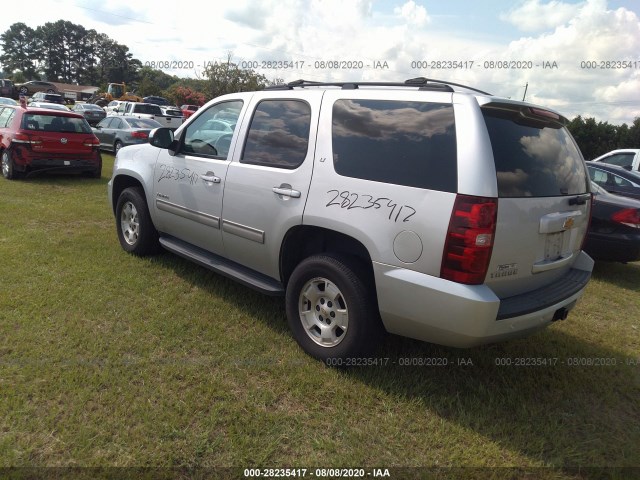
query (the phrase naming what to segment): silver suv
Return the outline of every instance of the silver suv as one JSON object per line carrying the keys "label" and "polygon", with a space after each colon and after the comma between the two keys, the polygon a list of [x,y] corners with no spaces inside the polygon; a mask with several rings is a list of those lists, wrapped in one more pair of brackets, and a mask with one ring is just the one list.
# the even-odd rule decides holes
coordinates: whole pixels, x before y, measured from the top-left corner
{"label": "silver suv", "polygon": [[450,346],[466,347],[525,335],[566,317],[586,287],[594,262],[581,249],[589,221],[591,202],[587,170],[580,152],[565,126],[567,119],[550,109],[501,98],[456,84],[418,78],[402,83],[320,83],[301,81],[260,91],[225,95],[208,102],[174,133],[165,127],[150,132],[150,143],[120,150],[107,191],[123,249],[139,256],[157,252],[159,246],[269,295],[285,295],[288,321],[294,336],[305,351],[319,359],[350,358],[370,352],[384,331]]}

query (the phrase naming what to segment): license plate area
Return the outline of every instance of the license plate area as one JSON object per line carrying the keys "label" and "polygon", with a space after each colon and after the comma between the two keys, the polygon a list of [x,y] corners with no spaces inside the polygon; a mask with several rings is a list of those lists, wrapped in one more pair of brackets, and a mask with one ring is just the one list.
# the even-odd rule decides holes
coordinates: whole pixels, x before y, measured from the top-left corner
{"label": "license plate area", "polygon": [[562,257],[562,249],[564,237],[564,232],[558,232],[546,235],[545,243],[544,260],[547,261],[553,261],[558,259]]}

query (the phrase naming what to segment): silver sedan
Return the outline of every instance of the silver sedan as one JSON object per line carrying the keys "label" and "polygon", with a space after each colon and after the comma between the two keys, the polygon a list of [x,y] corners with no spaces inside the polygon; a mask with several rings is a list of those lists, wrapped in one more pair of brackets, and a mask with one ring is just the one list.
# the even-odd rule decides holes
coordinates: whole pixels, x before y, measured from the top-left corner
{"label": "silver sedan", "polygon": [[100,141],[100,148],[111,151],[116,154],[124,146],[134,145],[148,142],[149,131],[162,126],[159,122],[149,119],[145,119],[129,116],[108,116],[101,121],[92,129],[94,133]]}

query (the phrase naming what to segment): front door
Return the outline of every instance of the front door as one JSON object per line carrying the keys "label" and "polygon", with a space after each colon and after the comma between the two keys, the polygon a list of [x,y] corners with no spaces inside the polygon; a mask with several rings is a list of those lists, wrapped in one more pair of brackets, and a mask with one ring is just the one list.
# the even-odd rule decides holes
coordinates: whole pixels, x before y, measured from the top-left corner
{"label": "front door", "polygon": [[[182,139],[177,154],[173,156],[166,150],[162,150],[155,165],[154,180],[154,206],[158,231],[168,234],[192,244],[218,254],[224,254],[220,229],[221,225],[222,199],[229,162],[228,158],[230,146],[237,136],[236,125],[243,111],[244,103],[241,99],[228,99],[209,107],[198,115],[180,135]],[[225,131],[219,131],[220,118],[224,118]]]}

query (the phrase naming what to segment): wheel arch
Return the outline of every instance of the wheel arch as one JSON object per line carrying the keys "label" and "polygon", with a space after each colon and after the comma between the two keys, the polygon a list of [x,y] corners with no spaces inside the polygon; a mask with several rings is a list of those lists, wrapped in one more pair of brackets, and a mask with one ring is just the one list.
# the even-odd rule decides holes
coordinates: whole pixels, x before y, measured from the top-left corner
{"label": "wheel arch", "polygon": [[146,192],[142,183],[139,179],[133,177],[128,175],[118,175],[113,179],[112,196],[112,205],[111,205],[113,213],[115,214],[116,208],[117,203],[121,193],[127,188],[134,187],[138,187],[142,189],[146,197]]}
{"label": "wheel arch", "polygon": [[367,273],[370,283],[375,289],[375,282],[371,257],[369,252],[362,242],[348,235],[321,227],[306,225],[299,225],[288,230],[283,240],[280,251],[280,276],[284,285],[286,285],[295,267],[304,259],[314,254],[327,253],[354,258],[360,263]]}

